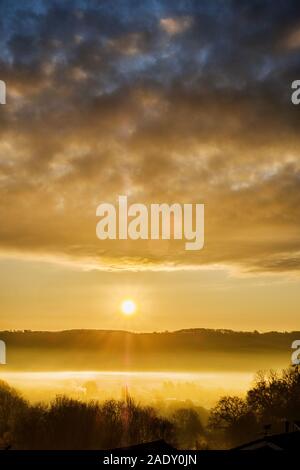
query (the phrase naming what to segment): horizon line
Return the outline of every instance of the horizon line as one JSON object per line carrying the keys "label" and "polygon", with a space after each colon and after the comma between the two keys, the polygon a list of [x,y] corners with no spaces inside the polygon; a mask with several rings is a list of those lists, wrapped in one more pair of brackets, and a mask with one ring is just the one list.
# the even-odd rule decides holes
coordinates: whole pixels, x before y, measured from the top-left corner
{"label": "horizon line", "polygon": [[123,333],[139,335],[140,334],[170,334],[197,331],[224,332],[222,333],[227,334],[225,333],[261,334],[259,335],[274,333],[283,334],[287,334],[300,333],[300,330],[270,330],[260,331],[256,329],[254,330],[235,330],[227,328],[217,328],[195,327],[189,328],[183,328],[175,330],[165,330],[143,331],[139,331],[116,329],[87,328],[74,328],[58,330],[42,330],[20,329],[8,329],[0,330],[0,334],[3,333],[57,333],[80,332],[102,332]]}

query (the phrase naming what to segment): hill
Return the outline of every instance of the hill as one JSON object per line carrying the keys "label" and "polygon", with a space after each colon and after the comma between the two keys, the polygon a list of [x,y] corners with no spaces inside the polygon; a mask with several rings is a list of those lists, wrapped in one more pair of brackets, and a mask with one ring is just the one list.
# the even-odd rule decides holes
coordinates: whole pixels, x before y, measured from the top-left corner
{"label": "hill", "polygon": [[135,333],[124,331],[96,330],[70,330],[57,332],[41,331],[0,331],[0,338],[7,343],[7,370],[75,370],[79,368],[83,370],[191,370],[243,370],[256,371],[257,369],[285,367],[290,364],[292,341],[300,338],[300,332],[241,332],[229,330],[195,329],[188,329],[172,332]]}

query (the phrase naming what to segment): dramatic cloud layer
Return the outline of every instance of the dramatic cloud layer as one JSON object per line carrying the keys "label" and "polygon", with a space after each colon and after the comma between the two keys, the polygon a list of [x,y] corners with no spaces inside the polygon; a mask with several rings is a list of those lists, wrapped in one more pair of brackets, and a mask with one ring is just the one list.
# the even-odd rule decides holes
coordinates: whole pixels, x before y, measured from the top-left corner
{"label": "dramatic cloud layer", "polygon": [[[7,105],[0,108],[0,252],[76,259],[101,266],[153,268],[216,265],[238,266],[246,270],[276,271],[300,271],[299,209],[300,203],[300,108],[291,104],[291,81],[300,78],[300,1],[153,1],[72,1],[60,2],[32,1],[22,2],[3,0],[0,7],[1,79],[6,80],[8,90]],[[182,242],[100,242],[96,237],[96,206],[103,201],[114,201],[119,194],[128,194],[132,202],[204,202],[206,206],[206,239],[204,251],[187,253]]]}

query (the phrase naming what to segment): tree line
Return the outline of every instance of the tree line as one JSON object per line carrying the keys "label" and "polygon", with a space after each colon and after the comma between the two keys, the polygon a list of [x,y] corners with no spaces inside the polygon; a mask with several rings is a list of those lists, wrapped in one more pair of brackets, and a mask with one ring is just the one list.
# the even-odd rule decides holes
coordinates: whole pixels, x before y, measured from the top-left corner
{"label": "tree line", "polygon": [[191,406],[175,409],[166,416],[153,407],[139,405],[129,396],[122,400],[108,400],[102,403],[97,401],[81,401],[62,396],[58,396],[48,404],[44,403],[30,404],[13,388],[4,382],[0,382],[0,448],[5,449],[112,449],[162,439],[175,447],[190,449],[213,449],[230,448],[260,437],[265,433],[280,433],[288,429],[286,424],[300,420],[300,367],[293,367],[278,373],[271,371],[267,373],[258,373],[254,383],[243,398],[236,396],[223,396],[210,411],[208,422],[203,423],[196,409]]}

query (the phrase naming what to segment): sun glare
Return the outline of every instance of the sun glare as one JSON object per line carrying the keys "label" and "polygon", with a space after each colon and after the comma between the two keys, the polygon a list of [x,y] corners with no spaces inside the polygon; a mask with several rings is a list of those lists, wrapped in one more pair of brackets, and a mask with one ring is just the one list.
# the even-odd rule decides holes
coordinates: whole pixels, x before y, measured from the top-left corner
{"label": "sun glare", "polygon": [[134,314],[136,310],[136,305],[134,301],[130,299],[127,299],[123,301],[121,305],[121,310],[124,315],[128,315],[129,316]]}

